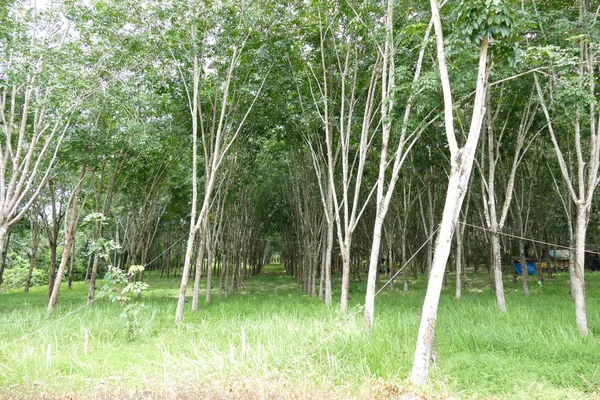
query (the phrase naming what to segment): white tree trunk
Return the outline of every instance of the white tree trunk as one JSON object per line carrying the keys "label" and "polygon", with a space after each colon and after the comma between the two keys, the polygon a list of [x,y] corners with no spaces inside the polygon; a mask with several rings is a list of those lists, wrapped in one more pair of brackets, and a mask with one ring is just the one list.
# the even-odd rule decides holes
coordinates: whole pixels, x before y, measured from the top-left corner
{"label": "white tree trunk", "polygon": [[184,308],[185,302],[185,297],[187,286],[189,280],[191,260],[193,251],[195,232],[193,225],[188,235],[188,239],[185,256],[181,282],[180,286],[180,290],[176,312],[176,316],[175,321],[177,325],[181,324],[183,317]]}
{"label": "white tree trunk", "polygon": [[[331,268],[333,247],[334,239],[334,219],[333,212],[331,212],[330,219],[327,223],[327,245],[324,256],[325,260],[324,264],[325,272],[325,302],[326,306],[331,306],[332,302]],[[331,197],[329,196],[330,203],[328,207],[331,207]]]}
{"label": "white tree trunk", "polygon": [[427,381],[437,317],[437,311],[446,265],[451,248],[452,239],[460,211],[466,192],[469,178],[461,167],[453,162],[441,224],[435,247],[435,251],[420,323],[411,377],[411,381],[419,387]]}
{"label": "white tree trunk", "polygon": [[78,183],[73,193],[72,202],[72,206],[69,224],[65,228],[65,241],[61,260],[54,283],[54,287],[52,291],[47,309],[47,313],[52,313],[55,307],[57,301],[62,280],[74,240],[75,231],[78,218],[78,207],[79,197],[85,176],[87,171],[86,166],[83,166],[81,174]]}
{"label": "white tree trunk", "polygon": [[374,227],[372,247],[371,250],[369,264],[367,288],[365,300],[364,321],[365,329],[370,333],[372,333],[374,318],[374,304],[376,288],[376,279],[378,271],[377,264],[378,266],[381,239],[384,219],[386,215],[378,211],[376,218]]}
{"label": "white tree trunk", "polygon": [[575,256],[573,272],[570,276],[572,283],[571,287],[576,291],[572,295],[574,299],[576,320],[577,326],[582,336],[588,336],[585,294],[584,268],[585,262],[585,244],[586,234],[589,217],[589,208],[585,205],[579,204],[577,208],[577,215],[575,235]]}
{"label": "white tree trunk", "polygon": [[200,279],[201,279],[203,265],[206,236],[207,227],[205,223],[200,230],[200,236],[199,245],[197,249],[197,256],[195,276],[194,283],[192,301],[192,311],[198,311]]}
{"label": "white tree trunk", "polygon": [[460,301],[462,294],[462,286],[461,273],[463,268],[462,263],[463,241],[463,237],[462,232],[463,234],[462,226],[457,227],[456,238],[456,268],[455,274],[456,272],[456,277],[455,299]]}
{"label": "white tree trunk", "polygon": [[444,97],[445,115],[445,127],[450,153],[451,168],[445,204],[436,244],[430,277],[422,312],[410,380],[417,386],[421,386],[427,381],[437,317],[437,311],[446,265],[450,251],[454,232],[467,191],[476,150],[480,135],[485,108],[485,98],[487,74],[487,54],[488,44],[487,37],[483,36],[480,48],[480,53],[475,97],[469,131],[465,145],[459,150],[454,131],[453,104],[445,56],[444,41],[438,3],[437,0],[431,0],[432,18],[436,34],[437,55]]}
{"label": "white tree trunk", "polygon": [[495,290],[498,310],[502,312],[506,312],[506,303],[504,293],[503,279],[501,261],[501,253],[500,236],[498,231],[494,230],[491,234],[492,247],[493,255],[493,267]]}
{"label": "white tree trunk", "polygon": [[340,310],[344,313],[348,311],[348,306],[350,267],[350,237],[347,236],[343,244],[341,249],[342,261],[342,280],[341,291]]}

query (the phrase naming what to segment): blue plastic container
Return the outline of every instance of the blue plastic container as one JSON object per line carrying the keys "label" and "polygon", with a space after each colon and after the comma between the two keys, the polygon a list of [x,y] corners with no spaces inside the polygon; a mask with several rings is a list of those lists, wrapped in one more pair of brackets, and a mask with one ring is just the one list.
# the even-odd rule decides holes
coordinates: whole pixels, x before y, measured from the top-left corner
{"label": "blue plastic container", "polygon": [[[536,273],[535,263],[532,261],[528,261],[526,262],[527,266],[527,270],[529,275],[535,275]],[[514,261],[514,267],[518,275],[522,275],[522,267],[520,262]]]}

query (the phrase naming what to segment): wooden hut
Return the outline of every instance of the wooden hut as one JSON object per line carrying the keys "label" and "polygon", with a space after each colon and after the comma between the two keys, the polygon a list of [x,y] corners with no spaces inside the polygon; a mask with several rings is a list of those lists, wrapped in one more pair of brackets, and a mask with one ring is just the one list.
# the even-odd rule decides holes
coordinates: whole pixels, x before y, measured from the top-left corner
{"label": "wooden hut", "polygon": [[554,267],[558,270],[569,270],[569,265],[570,251],[565,249],[560,249],[558,250],[549,250],[550,261],[554,263]]}

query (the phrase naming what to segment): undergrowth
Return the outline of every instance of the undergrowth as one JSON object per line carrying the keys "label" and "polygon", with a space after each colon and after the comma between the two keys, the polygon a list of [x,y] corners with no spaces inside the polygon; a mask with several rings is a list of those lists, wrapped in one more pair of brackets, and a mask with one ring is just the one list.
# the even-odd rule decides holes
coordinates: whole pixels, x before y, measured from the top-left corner
{"label": "undergrowth", "polygon": [[[124,327],[120,309],[101,297],[90,307],[84,307],[88,285],[74,282],[72,289],[62,288],[57,309],[51,317],[46,314],[46,287],[33,287],[29,294],[9,290],[0,297],[0,395],[53,393],[86,397],[121,390],[147,388],[176,394],[193,383],[229,390],[237,382],[263,389],[278,387],[308,397],[348,398],[380,397],[384,387],[390,397],[403,392],[410,370],[424,292],[424,279],[410,285],[409,293],[385,290],[376,298],[376,320],[372,337],[363,332],[361,303],[364,298],[364,283],[354,282],[351,287],[350,314],[340,314],[336,304],[329,308],[300,290],[294,279],[272,266],[259,276],[251,277],[234,296],[200,305],[198,312],[186,311],[183,325],[175,327],[174,318],[180,280],[150,278],[148,291],[141,296],[146,306],[140,312],[137,340],[131,341]],[[568,274],[558,274],[542,286],[531,280],[530,298],[524,298],[519,283],[513,284],[510,277],[505,281],[508,313],[498,313],[484,276],[470,276],[463,299],[455,302],[453,287],[444,288],[440,305],[435,344],[437,357],[431,371],[431,385],[419,395],[466,398],[597,398],[600,388],[600,274],[588,273],[587,278],[588,319],[591,333],[586,339],[579,336],[574,320],[573,306],[568,296]],[[86,330],[88,334],[87,355],[84,350]]]}

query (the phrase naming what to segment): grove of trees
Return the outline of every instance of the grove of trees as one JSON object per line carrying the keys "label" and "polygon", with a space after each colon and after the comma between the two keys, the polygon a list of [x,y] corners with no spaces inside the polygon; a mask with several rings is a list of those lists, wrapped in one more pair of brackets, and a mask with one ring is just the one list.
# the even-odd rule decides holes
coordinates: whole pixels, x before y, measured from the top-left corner
{"label": "grove of trees", "polygon": [[[97,286],[109,265],[125,270],[132,265],[144,265],[137,280],[171,277],[181,280],[174,323],[182,325],[187,308],[197,312],[203,281],[206,303],[233,295],[248,277],[259,273],[275,252],[306,293],[347,313],[350,282],[366,280],[364,323],[366,332],[377,336],[376,294],[390,278],[387,290],[409,290],[417,280],[428,282],[410,380],[420,386],[427,380],[442,286],[456,284],[456,300],[460,300],[467,270],[487,270],[499,313],[512,312],[504,297],[503,276],[516,258],[548,261],[548,268],[535,276],[541,283],[557,269],[548,251],[568,248],[570,285],[563,292],[574,300],[573,322],[584,337],[589,333],[586,311],[585,266],[600,250],[599,216],[595,190],[600,180],[600,8],[596,0],[477,0],[469,1],[359,0],[201,1],[175,0],[117,1],[113,0],[14,0],[0,3],[0,282],[4,286],[48,285],[48,313],[52,313],[63,291],[76,279],[90,283],[86,303],[93,308]],[[527,267],[522,270],[523,294],[529,295]]]}

